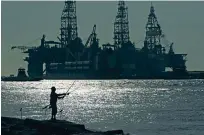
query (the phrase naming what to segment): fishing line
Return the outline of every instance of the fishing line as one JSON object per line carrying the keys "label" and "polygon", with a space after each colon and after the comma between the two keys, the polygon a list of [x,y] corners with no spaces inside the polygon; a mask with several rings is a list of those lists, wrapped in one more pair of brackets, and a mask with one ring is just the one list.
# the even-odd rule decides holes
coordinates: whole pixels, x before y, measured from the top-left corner
{"label": "fishing line", "polygon": [[[68,89],[65,96],[64,97],[64,98],[62,98],[63,102],[62,105],[61,110],[59,111],[61,114],[62,116],[63,109],[65,105],[64,104],[65,100],[63,100],[64,99],[68,93],[71,93],[69,92],[73,85],[75,84],[76,80],[75,80]],[[60,115],[60,117],[61,117],[61,116]]]}
{"label": "fishing line", "polygon": [[61,115],[64,107],[64,99],[62,102],[61,111],[60,109]]}

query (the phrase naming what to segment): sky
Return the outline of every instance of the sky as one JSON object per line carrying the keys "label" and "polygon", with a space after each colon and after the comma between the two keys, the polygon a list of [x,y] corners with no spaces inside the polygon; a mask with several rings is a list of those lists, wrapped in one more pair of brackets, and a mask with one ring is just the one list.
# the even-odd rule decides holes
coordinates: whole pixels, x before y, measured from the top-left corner
{"label": "sky", "polygon": [[[31,46],[36,46],[40,45],[40,39],[44,33],[46,36],[46,40],[56,40],[60,33],[60,19],[64,3],[63,1],[49,1],[35,1],[31,2],[25,1],[3,1],[1,4],[1,36],[1,74],[4,75],[17,74],[17,68],[22,67],[27,68],[27,63],[23,61],[27,54],[22,54],[20,50],[11,50],[11,47],[20,45]],[[200,1],[201,2],[185,2],[165,1],[163,2],[152,2],[155,8],[155,12],[159,23],[166,37],[170,42],[174,42],[174,49],[176,53],[187,53],[187,61],[186,65],[188,70],[204,70],[204,64],[203,57],[204,45],[203,41],[204,35],[204,27],[203,29],[204,19],[203,15],[204,11],[204,2]],[[100,44],[113,43],[113,25],[117,11],[117,1],[88,1],[90,2],[83,1],[77,2],[77,11],[78,33],[79,36],[83,41],[85,43],[92,30],[94,24],[96,24],[96,32],[97,32]],[[141,40],[144,40],[145,36],[145,27],[150,9],[151,3],[147,1],[127,1],[126,4],[128,7],[129,16],[130,38],[131,41],[136,43]],[[144,44],[140,43],[135,46],[139,48]]]}

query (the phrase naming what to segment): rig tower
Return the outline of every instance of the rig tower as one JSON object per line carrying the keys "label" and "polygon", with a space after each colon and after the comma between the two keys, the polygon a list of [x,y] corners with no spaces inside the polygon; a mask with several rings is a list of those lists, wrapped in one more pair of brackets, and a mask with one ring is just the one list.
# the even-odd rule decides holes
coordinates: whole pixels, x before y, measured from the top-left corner
{"label": "rig tower", "polygon": [[128,42],[129,40],[129,30],[128,13],[128,9],[125,5],[125,2],[121,0],[120,0],[118,4],[118,10],[116,18],[114,24],[114,44],[118,47],[122,46],[123,44]]}
{"label": "rig tower", "polygon": [[145,49],[151,52],[152,52],[156,49],[154,48],[159,45],[160,46],[161,44],[160,43],[162,32],[161,28],[157,20],[157,18],[154,11],[155,11],[153,6],[151,2],[150,13],[148,17],[148,21],[146,25],[146,32],[145,43],[144,45]]}
{"label": "rig tower", "polygon": [[74,38],[78,37],[77,28],[77,24],[76,7],[76,1],[65,0],[65,4],[61,17],[61,40],[62,48],[67,47],[69,45],[70,41],[76,39]]}

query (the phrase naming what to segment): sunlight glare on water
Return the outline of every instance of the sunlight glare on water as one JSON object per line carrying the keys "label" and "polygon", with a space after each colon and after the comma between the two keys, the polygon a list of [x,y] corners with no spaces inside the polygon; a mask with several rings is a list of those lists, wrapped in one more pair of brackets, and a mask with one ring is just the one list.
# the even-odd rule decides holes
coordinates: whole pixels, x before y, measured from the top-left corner
{"label": "sunlight glare on water", "polygon": [[[58,111],[62,110],[62,113],[58,112],[57,118],[83,124],[89,129],[102,130],[121,129],[131,134],[144,135],[155,135],[162,134],[166,135],[177,134],[183,134],[188,135],[193,134],[200,135],[204,135],[204,104],[203,100],[204,94],[204,80],[77,80],[70,90],[71,94],[62,100],[58,100]],[[50,119],[51,110],[42,110],[43,107],[49,104],[51,88],[54,85],[57,89],[56,93],[65,93],[74,81],[72,80],[44,80],[39,82],[1,82],[2,86],[2,116],[7,116],[20,118],[20,108],[23,108],[23,117],[37,119],[41,120]]]}

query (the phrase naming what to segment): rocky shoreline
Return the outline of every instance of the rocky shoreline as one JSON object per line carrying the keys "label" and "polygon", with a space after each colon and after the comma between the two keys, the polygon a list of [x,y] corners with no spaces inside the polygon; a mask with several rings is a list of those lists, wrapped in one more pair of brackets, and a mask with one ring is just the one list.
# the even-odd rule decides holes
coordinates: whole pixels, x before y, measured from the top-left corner
{"label": "rocky shoreline", "polygon": [[49,120],[45,120],[39,121],[41,120],[26,119],[22,119],[6,117],[1,117],[1,131],[2,135],[125,135],[123,131],[124,130],[113,130],[104,132],[96,131],[91,131],[86,129],[84,125],[78,124],[63,120],[59,120],[53,121]]}

